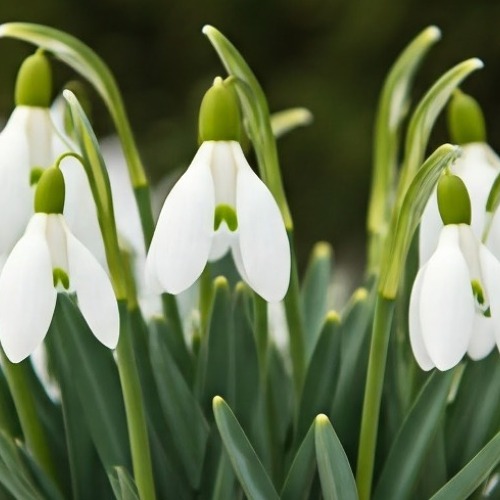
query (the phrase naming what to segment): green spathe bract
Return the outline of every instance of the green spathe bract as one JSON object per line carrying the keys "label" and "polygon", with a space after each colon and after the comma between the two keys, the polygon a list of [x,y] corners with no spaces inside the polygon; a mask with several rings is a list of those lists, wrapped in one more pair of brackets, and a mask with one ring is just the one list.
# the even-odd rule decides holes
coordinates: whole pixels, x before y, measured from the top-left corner
{"label": "green spathe bract", "polygon": [[239,141],[240,137],[240,125],[241,121],[237,95],[232,86],[227,84],[219,77],[214,80],[214,84],[205,94],[200,107],[199,122],[199,139],[200,143],[206,141]]}
{"label": "green spathe bract", "polygon": [[17,106],[27,106],[48,108],[50,106],[52,93],[52,73],[48,59],[41,50],[25,59],[18,73],[15,91],[15,101]]}
{"label": "green spathe bract", "polygon": [[450,135],[453,142],[461,145],[474,142],[486,142],[486,130],[484,118],[482,111],[477,101],[473,98],[457,89],[453,95],[448,108],[448,126]]}
{"label": "green spathe bract", "polygon": [[466,224],[470,225],[471,221],[471,205],[469,196],[465,184],[458,176],[446,174],[439,179],[437,190],[437,194],[439,211],[444,224]]}
{"label": "green spathe bract", "polygon": [[41,176],[36,189],[34,207],[36,213],[57,214],[62,214],[64,206],[65,196],[65,186],[63,174],[57,167],[51,167],[46,169]]}

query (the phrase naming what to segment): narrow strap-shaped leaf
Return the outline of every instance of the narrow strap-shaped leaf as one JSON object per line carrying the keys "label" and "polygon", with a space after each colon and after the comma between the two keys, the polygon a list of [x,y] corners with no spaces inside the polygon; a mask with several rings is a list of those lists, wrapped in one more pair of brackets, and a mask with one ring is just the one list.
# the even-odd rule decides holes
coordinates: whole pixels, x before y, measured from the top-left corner
{"label": "narrow strap-shaped leaf", "polygon": [[390,191],[393,186],[399,149],[400,128],[409,108],[410,93],[415,75],[423,59],[430,49],[440,38],[440,30],[434,26],[430,26],[423,31],[405,48],[392,67],[385,81],[380,97],[376,118],[374,140],[374,161],[372,185],[368,215],[368,228],[375,241],[370,242],[369,272],[374,271],[381,242],[375,239],[384,232],[391,201]]}
{"label": "narrow strap-shaped leaf", "polygon": [[225,450],[220,455],[219,463],[217,469],[214,486],[211,497],[214,500],[235,498],[235,494],[236,478],[230,461]]}
{"label": "narrow strap-shaped leaf", "polygon": [[443,415],[452,381],[454,372],[451,370],[443,373],[435,371],[422,389],[398,433],[394,441],[383,469],[374,496],[375,500],[400,500],[409,498],[430,445],[437,431]]}
{"label": "narrow strap-shaped leaf", "polygon": [[286,109],[282,111],[276,112],[271,115],[271,126],[274,135],[277,139],[298,127],[309,125],[313,119],[313,115],[308,109],[299,107],[300,108],[294,108]]}
{"label": "narrow strap-shaped leaf", "polygon": [[119,465],[130,466],[130,460],[125,412],[117,369],[111,351],[98,342],[92,333],[72,300],[64,294],[59,294],[53,321],[57,326],[55,330],[49,332],[57,343],[57,356],[66,363],[63,377],[72,377],[78,390],[82,409],[93,440],[102,462],[106,469]]}
{"label": "narrow strap-shaped leaf", "polygon": [[340,365],[341,338],[340,331],[340,319],[337,313],[332,311],[327,314],[307,372],[300,404],[297,433],[300,440],[313,421],[315,416],[321,413],[330,413],[332,406]]}
{"label": "narrow strap-shaped leaf", "polygon": [[245,494],[250,500],[277,500],[279,497],[273,485],[244,432],[230,408],[221,397],[216,396],[213,401],[213,408],[216,425],[219,431],[225,448],[231,462],[236,475]]}
{"label": "narrow strap-shaped leaf", "polygon": [[232,403],[234,391],[234,383],[233,348],[234,336],[231,330],[231,310],[229,286],[227,279],[221,276],[214,279],[213,304],[208,328],[204,336],[200,347],[198,375],[197,383],[200,393],[201,404],[206,414],[209,414],[212,398],[219,393]]}
{"label": "narrow strap-shaped leaf", "polygon": [[112,472],[110,472],[109,476],[112,487],[117,500],[139,500],[137,489],[132,477],[130,475],[127,470],[122,467],[115,467]]}
{"label": "narrow strap-shaped leaf", "polygon": [[312,252],[306,271],[301,289],[301,302],[303,313],[304,323],[306,358],[306,363],[308,363],[312,355],[321,330],[328,307],[328,290],[331,280],[332,264],[332,250],[330,245],[324,241],[316,244]]}
{"label": "narrow strap-shaped leaf", "polygon": [[316,468],[315,447],[315,423],[313,422],[303,440],[294,458],[285,480],[280,497],[283,500],[304,500],[308,499]]}
{"label": "narrow strap-shaped leaf", "polygon": [[500,364],[498,360],[498,354],[495,349],[487,358],[480,361],[468,361],[465,367],[456,396],[449,408],[446,428],[447,454],[451,473],[455,473],[471,460],[474,455],[487,443],[500,427],[499,399],[500,395]]}
{"label": "narrow strap-shaped leaf", "polygon": [[500,462],[500,431],[482,449],[472,460],[432,497],[431,500],[465,500],[478,488]]}
{"label": "narrow strap-shaped leaf", "polygon": [[343,448],[327,416],[320,413],[315,420],[315,442],[316,456],[321,484],[322,493],[325,500],[357,500],[358,497],[355,480],[348,460]]}
{"label": "narrow strap-shaped leaf", "polygon": [[155,329],[153,323],[153,327],[150,331],[150,348],[152,368],[158,390],[158,394],[165,419],[172,433],[172,438],[189,482],[193,488],[197,488],[200,481],[208,434],[208,427],[200,407],[182,375],[178,369],[168,349],[165,341],[162,337],[165,332]]}
{"label": "narrow strap-shaped leaf", "polygon": [[4,432],[0,430],[0,482],[9,492],[15,498],[30,500],[43,500],[43,496],[37,488],[33,479],[24,465],[18,449],[13,439]]}

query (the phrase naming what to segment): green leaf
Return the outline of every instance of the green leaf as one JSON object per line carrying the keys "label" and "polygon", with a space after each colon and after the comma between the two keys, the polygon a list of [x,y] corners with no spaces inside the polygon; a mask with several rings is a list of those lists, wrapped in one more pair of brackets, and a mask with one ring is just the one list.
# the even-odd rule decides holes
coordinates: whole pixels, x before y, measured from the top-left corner
{"label": "green leaf", "polygon": [[310,259],[306,271],[301,289],[301,302],[303,313],[305,337],[306,359],[306,363],[308,363],[316,345],[328,308],[328,290],[331,279],[332,268],[331,264],[332,260],[332,250],[330,245],[325,242],[320,242],[315,245]]}
{"label": "green leaf", "polygon": [[303,440],[294,458],[285,480],[280,496],[281,500],[305,500],[310,498],[310,491],[316,469],[315,450],[315,423],[313,422]]}
{"label": "green leaf", "polygon": [[175,363],[164,338],[164,331],[155,328],[153,323],[150,332],[150,349],[151,361],[161,406],[167,423],[171,430],[173,442],[189,482],[193,488],[197,488],[200,481],[208,434],[208,426],[199,405]]}
{"label": "green leaf", "polygon": [[251,500],[277,500],[279,497],[267,474],[244,432],[230,408],[224,400],[217,395],[213,400],[213,408],[215,421],[223,442],[226,451],[232,464],[235,473],[241,485],[246,496]]}
{"label": "green leaf", "polygon": [[311,360],[305,381],[300,403],[297,433],[300,440],[318,413],[330,413],[332,405],[339,372],[341,348],[340,317],[334,312],[330,312],[326,317],[322,330]]}
{"label": "green leaf", "polygon": [[441,37],[440,29],[430,26],[423,31],[408,45],[395,62],[387,76],[381,93],[376,117],[374,141],[374,170],[368,220],[368,228],[372,233],[381,232],[386,223],[389,212],[390,196],[388,196],[393,186],[399,151],[399,138],[401,125],[409,109],[410,93],[415,75],[423,59],[431,48]]}
{"label": "green leaf", "polygon": [[234,393],[233,336],[231,329],[231,311],[229,285],[225,277],[219,276],[214,281],[213,305],[207,332],[203,336],[200,348],[197,385],[200,392],[201,404],[207,414],[209,414],[210,403],[215,395],[220,394],[232,401]]}
{"label": "green leaf", "polygon": [[313,120],[313,115],[308,109],[299,107],[300,108],[292,108],[271,114],[271,124],[273,135],[277,138],[279,138],[298,127],[309,125]]}
{"label": "green leaf", "polygon": [[236,480],[234,472],[226,452],[223,451],[220,455],[219,463],[217,469],[213,491],[211,497],[214,500],[235,498],[236,494]]}
{"label": "green leaf", "polygon": [[118,87],[114,78],[106,64],[93,50],[76,38],[66,33],[50,27],[28,23],[6,23],[0,26],[0,37],[11,37],[34,44],[53,54],[59,59],[68,65],[91,83],[105,102],[112,117],[123,145],[125,156],[128,162],[133,186],[137,187],[147,185],[146,177],[143,168],[131,131]]}
{"label": "green leaf", "polygon": [[444,413],[450,388],[453,381],[454,371],[450,370],[446,372],[434,372],[422,389],[393,442],[391,449],[387,458],[375,491],[374,498],[380,500],[401,499],[410,498],[412,491],[429,448],[437,432]]}
{"label": "green leaf", "polygon": [[0,483],[12,494],[14,498],[30,500],[44,500],[44,497],[36,486],[33,478],[23,461],[21,454],[13,439],[8,436],[5,432],[0,431]]}
{"label": "green leaf", "polygon": [[109,477],[113,490],[117,500],[139,500],[139,498],[134,480],[130,475],[127,470],[122,467],[115,467],[111,473],[110,471]]}
{"label": "green leaf", "polygon": [[340,370],[331,411],[332,419],[335,423],[337,432],[347,454],[353,462],[356,458],[358,443],[367,367],[374,304],[374,291],[368,291],[364,287],[354,293],[342,316],[341,325],[341,339]]}
{"label": "green leaf", "polygon": [[[60,387],[73,392],[62,392],[62,399],[73,397],[75,392],[80,399],[81,409],[94,444],[104,467],[108,470],[117,465],[130,466],[130,460],[125,412],[117,369],[111,351],[102,345],[94,336],[73,301],[65,294],[58,294],[56,309],[48,335],[52,336],[54,354],[61,365],[60,380],[71,379],[73,383]],[[67,437],[74,440],[80,439],[76,435]],[[77,432],[73,425],[70,430]]]}
{"label": "green leaf", "polygon": [[432,497],[431,500],[458,500],[467,499],[488,477],[491,472],[500,462],[500,431],[482,449],[472,460]]}
{"label": "green leaf", "polygon": [[473,72],[483,67],[482,61],[474,57],[458,64],[445,73],[429,90],[421,100],[414,112],[409,123],[406,136],[404,160],[402,166],[396,201],[398,205],[395,209],[397,211],[401,204],[405,192],[423,161],[429,137],[435,122],[451,95],[464,79]]}
{"label": "green leaf", "polygon": [[325,500],[357,500],[358,496],[355,482],[349,462],[340,442],[327,416],[320,413],[315,420],[315,440],[316,456],[321,484],[322,493]]}
{"label": "green leaf", "polygon": [[498,354],[495,350],[486,359],[479,361],[467,361],[456,396],[449,408],[446,429],[447,455],[451,474],[455,473],[472,459],[475,454],[490,440],[500,427],[500,414],[498,404],[498,396],[500,392],[500,364],[498,360]]}

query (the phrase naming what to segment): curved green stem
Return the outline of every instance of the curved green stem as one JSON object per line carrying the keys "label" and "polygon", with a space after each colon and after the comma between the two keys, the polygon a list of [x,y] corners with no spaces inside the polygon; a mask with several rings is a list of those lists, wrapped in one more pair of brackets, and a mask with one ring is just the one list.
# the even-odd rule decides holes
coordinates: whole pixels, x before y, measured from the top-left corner
{"label": "curved green stem", "polygon": [[394,308],[394,300],[386,299],[380,293],[377,298],[370,350],[367,377],[365,389],[358,456],[356,480],[360,500],[369,500],[371,493],[372,481],[381,402],[387,355]]}
{"label": "curved green stem", "polygon": [[141,388],[133,349],[126,302],[121,300],[119,303],[121,324],[120,329],[120,339],[116,350],[118,367],[126,411],[134,475],[139,494],[141,500],[152,500],[156,498],[153,476],[149,442]]}
{"label": "curved green stem", "polygon": [[41,468],[58,484],[56,470],[51,452],[42,426],[37,414],[36,406],[32,396],[32,391],[28,375],[26,369],[28,361],[24,361],[18,364],[10,362],[1,348],[0,349],[3,369],[12,395],[23,433],[27,445],[33,454]]}

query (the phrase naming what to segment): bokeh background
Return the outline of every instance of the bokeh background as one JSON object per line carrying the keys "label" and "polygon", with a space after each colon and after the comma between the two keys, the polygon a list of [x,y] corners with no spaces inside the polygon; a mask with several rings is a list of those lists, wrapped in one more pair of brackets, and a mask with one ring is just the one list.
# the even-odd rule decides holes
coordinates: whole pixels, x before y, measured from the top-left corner
{"label": "bokeh background", "polygon": [[[232,0],[200,1],[174,0],[0,0],[0,22],[23,21],[43,23],[72,33],[96,50],[110,66],[119,83],[140,148],[152,180],[157,181],[167,173],[187,166],[196,149],[197,115],[200,99],[214,77],[224,73],[215,53],[201,32],[202,25],[209,23],[221,30],[241,51],[261,82],[273,111],[299,105],[310,109],[315,118],[311,126],[293,132],[279,141],[279,151],[286,188],[295,222],[299,260],[302,267],[314,242],[325,239],[334,245],[336,262],[356,275],[363,271],[365,218],[371,169],[372,129],[378,96],[385,75],[398,54],[413,37],[428,25],[434,24],[442,29],[443,38],[426,59],[416,81],[414,96],[416,100],[445,71],[460,61],[473,56],[481,57],[487,67],[469,78],[463,88],[474,95],[484,107],[491,145],[500,151],[500,2],[496,0]],[[33,49],[18,41],[0,40],[0,117],[7,117],[13,107],[14,78],[20,62]],[[92,94],[94,126],[101,137],[113,132],[112,124],[97,96]],[[431,138],[430,150],[448,140],[444,121],[441,117]],[[74,75],[61,65],[56,65],[56,83],[61,85]]]}

